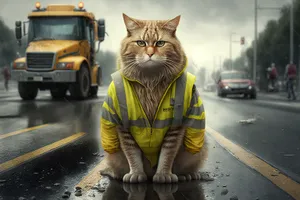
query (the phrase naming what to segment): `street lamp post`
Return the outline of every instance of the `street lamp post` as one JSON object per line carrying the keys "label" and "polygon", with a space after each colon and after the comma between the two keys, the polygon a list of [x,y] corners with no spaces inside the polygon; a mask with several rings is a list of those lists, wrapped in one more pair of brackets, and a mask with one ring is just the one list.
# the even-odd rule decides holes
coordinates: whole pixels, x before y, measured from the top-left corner
{"label": "street lamp post", "polygon": [[292,2],[291,1],[290,20],[290,62],[293,63],[295,62],[293,62],[294,60],[294,43],[293,45],[294,41],[294,17],[293,0],[291,0]]}
{"label": "street lamp post", "polygon": [[300,93],[300,45],[298,45],[298,54],[299,58],[298,63],[298,90]]}
{"label": "street lamp post", "polygon": [[230,62],[230,67],[232,71],[233,69],[232,54],[232,36],[236,34],[235,32],[231,32],[230,34],[229,45],[229,52],[230,56],[229,54]]}
{"label": "street lamp post", "polygon": [[222,71],[222,58],[223,57],[219,56],[219,63],[220,71]]}
{"label": "street lamp post", "polygon": [[254,43],[254,49],[253,64],[253,80],[256,84],[256,75],[257,59],[257,11],[258,9],[257,0],[255,0],[255,7],[254,11],[255,9],[254,19],[255,17],[254,22],[254,38],[255,36]]}

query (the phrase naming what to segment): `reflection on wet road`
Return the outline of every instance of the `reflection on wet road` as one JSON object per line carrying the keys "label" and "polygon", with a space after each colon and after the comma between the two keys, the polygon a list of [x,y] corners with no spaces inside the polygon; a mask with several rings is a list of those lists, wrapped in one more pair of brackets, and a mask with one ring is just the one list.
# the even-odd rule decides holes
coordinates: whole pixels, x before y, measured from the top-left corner
{"label": "reflection on wet road", "polygon": [[[245,148],[264,160],[258,161],[243,153],[233,153],[238,159],[227,151],[232,151],[233,146],[229,143],[223,143],[225,149],[217,143],[214,134],[208,133],[207,138],[209,145],[209,156],[203,170],[216,180],[184,183],[169,185],[136,184],[130,185],[115,181],[108,183],[106,178],[101,178],[98,172],[99,163],[103,157],[103,151],[100,144],[99,122],[102,104],[107,88],[103,87],[99,89],[98,97],[84,101],[73,101],[69,99],[61,101],[53,101],[48,92],[40,92],[37,100],[27,102],[21,101],[16,91],[6,94],[0,93],[0,200],[37,199],[49,200],[60,199],[64,196],[70,199],[76,199],[141,200],[147,199],[174,200],[199,200],[228,199],[238,197],[238,199],[270,199],[275,200],[300,198],[298,182],[293,182],[299,176],[300,162],[296,160],[300,154],[296,148],[300,146],[300,140],[295,133],[299,130],[293,121],[285,122],[271,129],[273,135],[281,139],[281,144],[273,137],[268,136],[265,130],[269,121],[273,122],[277,118],[271,116],[283,117],[292,116],[295,121],[297,113],[272,108],[264,108],[249,101],[231,100],[227,101],[205,96],[203,98],[207,115],[208,131],[217,130],[228,139],[236,144],[235,151],[242,152]],[[257,114],[268,121],[260,120],[249,126],[240,125],[237,120]],[[285,173],[274,175],[273,168],[266,163],[270,163]],[[76,196],[75,187],[79,185],[83,188],[81,196]],[[283,136],[280,125],[289,133],[289,138]],[[279,181],[288,181],[289,188],[284,188]],[[292,155],[289,157],[280,157],[281,153]],[[255,167],[253,163],[263,163]],[[253,161],[248,163],[243,160]],[[262,143],[261,140],[267,141]]]}
{"label": "reflection on wet road", "polygon": [[87,101],[80,102],[70,101],[53,101],[50,96],[46,93],[41,94],[37,100],[33,102],[22,102],[16,94],[12,97],[0,98],[0,116],[16,116],[14,117],[2,117],[0,121],[0,185],[0,197],[4,199],[17,199],[21,197],[27,198],[36,197],[36,199],[53,199],[59,197],[66,189],[72,191],[74,186],[94,165],[100,161],[102,152],[100,147],[99,132],[99,122],[103,96],[100,91],[99,98],[91,99]]}
{"label": "reflection on wet road", "polygon": [[102,196],[102,200],[120,200],[124,199],[137,200],[142,200],[146,199],[153,200],[187,200],[185,199],[194,200],[205,200],[204,192],[202,186],[200,182],[196,182],[175,184],[126,184],[116,181],[110,181],[108,186]]}

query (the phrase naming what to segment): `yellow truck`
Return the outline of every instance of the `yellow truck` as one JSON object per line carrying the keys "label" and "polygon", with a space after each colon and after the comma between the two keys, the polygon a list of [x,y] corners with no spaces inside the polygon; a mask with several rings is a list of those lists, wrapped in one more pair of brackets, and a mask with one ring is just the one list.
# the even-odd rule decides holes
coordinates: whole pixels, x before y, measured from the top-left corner
{"label": "yellow truck", "polygon": [[82,2],[79,3],[77,8],[73,5],[49,5],[43,9],[38,1],[35,8],[28,16],[28,21],[24,22],[16,21],[15,34],[20,46],[22,37],[26,35],[27,41],[26,56],[15,60],[13,65],[12,74],[13,78],[18,81],[18,89],[20,97],[24,100],[35,100],[39,90],[50,90],[51,96],[55,99],[65,97],[68,90],[73,98],[82,100],[92,96],[96,96],[102,80],[102,70],[95,58],[96,52],[99,52],[100,44],[105,38],[105,19],[95,20],[94,14],[85,10]]}

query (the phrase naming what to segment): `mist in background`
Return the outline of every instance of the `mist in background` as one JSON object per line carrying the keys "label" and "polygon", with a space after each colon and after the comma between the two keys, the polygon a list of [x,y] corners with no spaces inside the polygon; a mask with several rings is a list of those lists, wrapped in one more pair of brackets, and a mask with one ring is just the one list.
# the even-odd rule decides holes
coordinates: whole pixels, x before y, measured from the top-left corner
{"label": "mist in background", "polygon": [[[103,0],[99,1],[93,0],[84,0],[84,5],[87,10],[94,13],[97,19],[102,18],[106,19],[106,24],[108,36],[101,46],[102,53],[109,52],[107,55],[114,57],[114,53],[118,52],[121,40],[125,37],[126,33],[125,26],[122,17],[122,13],[125,13],[131,17],[141,19],[168,19],[173,18],[178,15],[182,16],[178,29],[177,34],[189,58],[197,66],[203,66],[209,70],[213,70],[214,58],[217,57],[222,61],[229,57],[229,33],[234,32],[238,33],[233,40],[239,40],[240,36],[246,37],[246,44],[243,48],[238,44],[233,44],[232,54],[234,58],[240,55],[241,52],[251,45],[254,33],[254,0],[190,0],[186,1],[178,0]],[[29,0],[1,0],[0,17],[9,29],[14,29],[14,25],[16,20],[26,21],[28,13],[35,8],[35,1]],[[259,12],[259,27],[258,31],[262,30],[269,19],[276,19],[280,13],[276,10],[264,10]],[[290,2],[289,0],[259,0],[259,5],[266,6],[279,7]],[[72,4],[77,6],[80,1],[68,0],[40,0],[42,7],[51,4]],[[2,36],[1,31],[0,44],[0,53],[7,45],[12,46],[11,44],[1,40]],[[109,65],[109,68],[113,68],[116,63],[104,63],[104,61],[99,61],[105,65]]]}

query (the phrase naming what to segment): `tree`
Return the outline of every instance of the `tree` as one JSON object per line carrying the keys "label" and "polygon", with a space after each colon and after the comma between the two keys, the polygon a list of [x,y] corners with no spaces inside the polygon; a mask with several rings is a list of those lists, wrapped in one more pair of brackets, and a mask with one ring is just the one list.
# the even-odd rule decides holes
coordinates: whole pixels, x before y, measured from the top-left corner
{"label": "tree", "polygon": [[[277,67],[278,72],[282,77],[286,65],[289,61],[289,52],[290,30],[290,5],[286,5],[281,8],[280,13],[280,17],[276,20],[271,20],[266,24],[265,29],[261,32],[259,34],[257,42],[257,77],[260,77],[259,86],[265,88],[266,82],[266,68],[270,66],[271,63],[275,63]],[[295,23],[294,26],[294,31],[295,35],[294,40],[294,63],[299,66],[300,46],[299,48],[300,40],[300,23]],[[251,46],[245,52],[249,66],[248,70],[251,72],[253,71],[253,42]],[[294,18],[295,22],[299,21],[300,19],[300,1],[294,1]],[[237,62],[243,55],[241,55],[238,59],[234,60]]]}
{"label": "tree", "polygon": [[231,64],[232,60],[230,59],[225,59],[223,63],[223,69],[226,70],[230,70],[231,68]]}
{"label": "tree", "polygon": [[220,77],[221,71],[219,70],[214,70],[211,75],[211,77],[215,82],[216,83],[217,83]]}
{"label": "tree", "polygon": [[16,40],[14,36],[14,32],[8,28],[8,27],[1,18],[0,20],[0,31],[1,35],[0,40],[0,67],[2,67],[4,65],[9,65],[16,57]]}
{"label": "tree", "polygon": [[96,60],[99,62],[102,69],[102,73],[103,83],[105,85],[109,85],[111,81],[111,74],[117,70],[116,58],[116,54],[114,52],[108,51],[99,51],[96,56]]}

